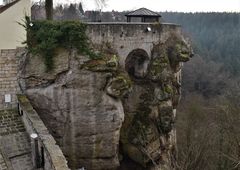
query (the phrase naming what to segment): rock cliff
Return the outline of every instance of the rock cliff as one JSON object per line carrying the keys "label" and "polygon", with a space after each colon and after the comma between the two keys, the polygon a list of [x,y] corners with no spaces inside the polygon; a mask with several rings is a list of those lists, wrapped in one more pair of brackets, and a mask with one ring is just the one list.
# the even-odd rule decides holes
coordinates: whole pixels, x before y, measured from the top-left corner
{"label": "rock cliff", "polygon": [[[192,54],[191,49],[178,31],[173,31],[169,28],[153,26],[160,31],[157,35],[161,39],[150,38],[153,42],[149,43],[149,34],[147,40],[149,47],[145,50],[138,39],[131,39],[135,36],[129,34],[133,28],[124,29],[120,28],[99,26],[95,27],[90,26],[88,33],[94,49],[102,53],[102,57],[97,59],[90,59],[86,56],[78,54],[75,50],[58,49],[54,58],[54,69],[46,73],[44,62],[40,56],[26,53],[21,58],[19,81],[21,87],[61,148],[68,161],[70,168],[74,169],[85,167],[90,170],[109,169],[130,169],[134,167],[138,169],[150,169],[167,170],[174,169],[175,149],[175,138],[174,121],[178,102],[180,97],[181,77],[181,63],[188,61]],[[109,39],[114,34],[122,40]],[[94,30],[95,28],[101,37],[97,39]],[[138,26],[139,31],[148,25]],[[125,44],[136,40],[135,44]],[[107,29],[103,34],[103,29]],[[125,37],[130,37],[131,41]],[[133,50],[129,50],[131,45]]]}

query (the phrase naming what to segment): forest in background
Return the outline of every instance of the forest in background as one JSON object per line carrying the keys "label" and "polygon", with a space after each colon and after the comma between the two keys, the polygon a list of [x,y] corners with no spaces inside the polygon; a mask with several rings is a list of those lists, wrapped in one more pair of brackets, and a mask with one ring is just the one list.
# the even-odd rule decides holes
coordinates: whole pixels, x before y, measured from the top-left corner
{"label": "forest in background", "polygon": [[185,35],[189,38],[194,49],[195,55],[189,62],[184,65],[183,72],[182,90],[183,92],[181,102],[178,109],[176,124],[177,130],[178,152],[178,163],[177,165],[179,170],[240,170],[240,96],[240,39],[240,13],[177,13],[165,12],[161,14],[164,21],[174,23],[180,24]]}
{"label": "forest in background", "polygon": [[[186,38],[190,40],[196,55],[189,62],[185,64],[183,70],[182,93],[182,98],[178,108],[176,124],[177,132],[178,154],[178,160],[177,164],[178,170],[240,170],[240,75],[240,13],[189,13],[161,12],[162,18],[162,22],[169,22],[181,25]],[[109,12],[89,11],[84,11],[81,4],[60,5],[54,9],[54,18],[58,20],[77,20],[86,21],[123,22],[127,20],[124,15],[128,12],[121,12],[113,11]],[[42,19],[44,16],[44,9],[42,5],[34,5],[32,9],[32,19]]]}

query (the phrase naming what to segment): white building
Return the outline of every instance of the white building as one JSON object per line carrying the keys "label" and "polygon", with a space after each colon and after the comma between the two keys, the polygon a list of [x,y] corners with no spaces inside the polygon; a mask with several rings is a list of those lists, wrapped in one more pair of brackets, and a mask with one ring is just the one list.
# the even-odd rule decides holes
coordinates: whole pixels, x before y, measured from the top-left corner
{"label": "white building", "polygon": [[[20,23],[24,23],[25,15],[26,15],[30,16],[31,6],[30,0],[16,0],[6,5],[0,7],[0,50],[3,49],[16,49],[17,47],[21,47],[23,46],[22,41],[23,43],[26,39],[26,32],[24,27],[19,24]],[[6,0],[4,1],[8,1],[10,0]]]}

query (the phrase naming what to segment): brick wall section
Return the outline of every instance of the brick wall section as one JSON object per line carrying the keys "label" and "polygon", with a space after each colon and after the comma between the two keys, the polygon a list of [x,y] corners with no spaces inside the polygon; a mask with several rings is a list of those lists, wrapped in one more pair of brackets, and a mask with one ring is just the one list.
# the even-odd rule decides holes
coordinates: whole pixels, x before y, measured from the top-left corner
{"label": "brick wall section", "polygon": [[40,118],[35,110],[34,110],[29,101],[25,95],[17,95],[17,97],[19,104],[19,110],[22,115],[22,119],[24,123],[26,129],[29,135],[35,132],[38,136],[38,149],[43,148],[44,154],[45,155],[40,155],[40,157],[44,156],[44,165],[43,169],[50,170],[70,170],[68,167],[66,158],[64,156],[60,148],[56,143],[55,139],[53,137],[48,131],[48,130]]}
{"label": "brick wall section", "polygon": [[17,114],[13,111],[5,110],[7,111],[0,111],[0,136],[9,135],[13,134],[14,133],[20,133],[25,131],[24,126],[18,114]]}
{"label": "brick wall section", "polygon": [[[18,82],[17,81],[18,61],[16,55],[19,51],[21,49],[10,49],[6,50],[0,50],[0,110],[6,109],[15,108],[17,103],[16,94],[19,90]],[[5,96],[6,94],[10,94],[11,96],[11,102],[9,103],[5,103]]]}

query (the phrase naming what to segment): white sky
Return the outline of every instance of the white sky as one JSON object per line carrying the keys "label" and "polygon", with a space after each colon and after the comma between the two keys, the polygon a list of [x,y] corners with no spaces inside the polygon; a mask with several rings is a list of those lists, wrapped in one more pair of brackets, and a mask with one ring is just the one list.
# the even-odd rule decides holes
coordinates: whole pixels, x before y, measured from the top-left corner
{"label": "white sky", "polygon": [[[145,7],[150,9],[154,11],[169,11],[190,12],[225,12],[223,11],[232,12],[240,12],[240,0],[106,0],[106,6],[102,8],[102,10],[107,11],[116,10],[120,11],[127,10],[133,10],[141,7]],[[72,2],[76,3],[81,2],[83,3],[84,10],[91,10],[98,9],[94,0],[54,0],[56,4],[57,3]],[[0,5],[2,2],[2,0],[0,0]]]}

